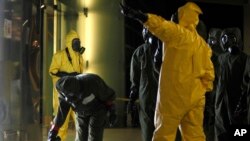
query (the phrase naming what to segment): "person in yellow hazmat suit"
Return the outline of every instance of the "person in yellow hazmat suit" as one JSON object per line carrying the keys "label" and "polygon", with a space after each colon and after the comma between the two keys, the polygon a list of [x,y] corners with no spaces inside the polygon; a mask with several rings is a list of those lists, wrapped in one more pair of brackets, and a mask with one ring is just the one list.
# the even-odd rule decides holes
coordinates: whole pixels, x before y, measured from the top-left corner
{"label": "person in yellow hazmat suit", "polygon": [[202,12],[199,6],[192,2],[187,2],[186,4],[178,8],[178,23],[167,20],[157,15],[148,13],[146,14],[131,8],[125,5],[121,4],[121,13],[128,17],[136,20],[143,24],[154,35],[164,42],[164,52],[162,66],[160,74],[159,86],[156,105],[154,122],[155,126],[155,129],[152,141],[174,141],[178,127],[179,127],[182,135],[182,140],[187,141],[205,141],[205,135],[203,129],[203,114],[205,102],[205,91],[211,91],[213,87],[214,73],[214,69],[211,57],[212,52],[211,49],[206,42],[196,31],[196,27],[199,22],[199,16]]}
{"label": "person in yellow hazmat suit", "polygon": [[[83,60],[82,53],[84,52],[85,48],[80,46],[80,40],[78,35],[76,31],[72,30],[66,35],[65,44],[65,48],[60,51],[57,52],[53,55],[51,63],[49,70],[49,72],[52,78],[54,88],[53,89],[53,116],[57,115],[58,108],[59,106],[58,93],[56,90],[55,85],[56,83],[61,77],[66,76],[74,76],[83,72]],[[73,110],[72,112],[71,108],[64,123],[60,129],[58,135],[61,139],[63,141],[65,140],[67,133],[68,126],[70,118],[71,117],[75,120],[75,116]]]}

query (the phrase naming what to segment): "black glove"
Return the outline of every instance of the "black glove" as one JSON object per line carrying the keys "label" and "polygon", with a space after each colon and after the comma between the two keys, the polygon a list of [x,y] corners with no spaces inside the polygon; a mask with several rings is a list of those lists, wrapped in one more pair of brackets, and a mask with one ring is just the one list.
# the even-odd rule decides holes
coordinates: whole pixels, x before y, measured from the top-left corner
{"label": "black glove", "polygon": [[148,19],[148,18],[147,14],[145,14],[140,11],[135,10],[131,8],[120,3],[121,13],[126,16],[130,18],[134,19],[142,23],[146,22]]}
{"label": "black glove", "polygon": [[56,74],[52,74],[57,76],[57,77],[70,76],[75,76],[81,73],[73,72],[71,73],[59,71],[60,72],[57,72]]}
{"label": "black glove", "polygon": [[135,102],[138,98],[139,94],[138,94],[137,90],[131,90],[129,97],[130,100],[129,101],[127,105],[127,112],[128,114],[136,110],[137,110],[137,106],[136,106]]}
{"label": "black glove", "polygon": [[132,89],[129,96],[130,101],[136,101],[138,98],[139,97],[138,90],[134,89]]}
{"label": "black glove", "polygon": [[48,134],[48,140],[46,141],[61,141],[61,139],[58,135],[57,137],[58,131],[56,130],[50,130]]}
{"label": "black glove", "polygon": [[108,111],[109,123],[109,127],[113,127],[116,123],[117,122],[117,118],[115,106],[113,103],[110,107],[109,105]]}
{"label": "black glove", "polygon": [[136,101],[130,100],[127,105],[127,114],[133,113],[133,112],[137,111],[137,106],[135,102]]}

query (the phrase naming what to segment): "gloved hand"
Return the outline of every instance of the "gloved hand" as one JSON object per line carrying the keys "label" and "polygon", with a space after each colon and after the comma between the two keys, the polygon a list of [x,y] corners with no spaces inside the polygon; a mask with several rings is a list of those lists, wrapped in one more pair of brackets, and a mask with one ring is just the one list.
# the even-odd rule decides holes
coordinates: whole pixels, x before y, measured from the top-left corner
{"label": "gloved hand", "polygon": [[57,72],[56,74],[52,74],[57,76],[57,77],[70,76],[75,76],[81,73],[73,72],[71,73],[59,71],[60,72]]}
{"label": "gloved hand", "polygon": [[142,23],[146,22],[148,18],[148,16],[140,11],[135,10],[131,8],[128,6],[126,6],[120,3],[121,13],[126,16],[130,18],[134,19]]}
{"label": "gloved hand", "polygon": [[133,88],[130,93],[129,97],[130,101],[134,101],[134,102],[138,99],[139,95],[138,90],[137,90]]}
{"label": "gloved hand", "polygon": [[71,72],[73,73],[69,73],[67,74],[71,76],[75,76],[81,73],[75,72]]}
{"label": "gloved hand", "polygon": [[136,106],[135,102],[138,98],[139,94],[138,94],[137,90],[131,90],[130,95],[129,96],[130,100],[127,105],[127,112],[128,114],[136,110],[137,110],[137,106]]}
{"label": "gloved hand", "polygon": [[130,100],[127,105],[127,114],[129,114],[134,112],[138,109],[137,108],[135,101]]}
{"label": "gloved hand", "polygon": [[57,137],[58,131],[57,130],[53,130],[53,129],[49,131],[48,136],[48,140],[46,141],[61,141],[61,139],[58,135]]}
{"label": "gloved hand", "polygon": [[117,117],[116,113],[115,104],[112,104],[108,109],[109,123],[109,127],[113,127],[116,123],[117,121]]}

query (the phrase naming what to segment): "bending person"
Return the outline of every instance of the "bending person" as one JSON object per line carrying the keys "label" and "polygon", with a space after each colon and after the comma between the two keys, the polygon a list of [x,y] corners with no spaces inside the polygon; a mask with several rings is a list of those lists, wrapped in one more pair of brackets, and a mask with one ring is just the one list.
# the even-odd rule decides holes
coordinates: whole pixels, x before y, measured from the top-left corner
{"label": "bending person", "polygon": [[71,107],[76,114],[77,125],[76,126],[76,141],[103,141],[103,135],[105,124],[106,126],[107,113],[109,110],[110,120],[110,124],[113,125],[116,117],[115,108],[113,101],[116,98],[114,90],[107,85],[102,78],[95,74],[85,73],[87,74],[82,74],[75,76],[67,76],[60,78],[56,84],[56,88],[59,93],[59,104],[58,112],[54,120],[48,135],[48,141],[56,141],[60,138],[57,136],[59,130],[63,124]]}

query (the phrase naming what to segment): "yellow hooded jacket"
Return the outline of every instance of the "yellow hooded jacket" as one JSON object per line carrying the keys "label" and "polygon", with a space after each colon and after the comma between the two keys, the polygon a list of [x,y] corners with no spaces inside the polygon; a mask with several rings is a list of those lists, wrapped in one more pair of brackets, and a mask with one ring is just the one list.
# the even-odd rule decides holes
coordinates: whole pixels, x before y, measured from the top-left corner
{"label": "yellow hooded jacket", "polygon": [[211,50],[205,41],[198,34],[196,30],[196,26],[199,21],[199,16],[202,12],[200,8],[195,4],[190,2],[183,6],[178,9],[178,13],[179,25],[171,21],[168,21],[159,16],[152,14],[148,14],[148,20],[144,24],[149,30],[152,33],[164,42],[164,48],[163,61],[160,76],[159,89],[157,97],[156,112],[155,121],[156,129],[164,126],[162,124],[163,120],[161,120],[166,114],[170,114],[169,116],[176,118],[183,117],[188,108],[192,107],[200,101],[200,100],[205,98],[205,91],[211,91],[213,87],[214,74],[214,70],[212,62],[210,59],[211,57]]}
{"label": "yellow hooded jacket", "polygon": [[[78,34],[73,30],[72,30],[66,35],[65,44],[68,49],[70,56],[72,60],[72,65],[68,58],[66,51],[66,48],[60,51],[53,55],[52,61],[49,70],[49,72],[52,78],[53,83],[54,87],[56,83],[59,78],[55,75],[52,74],[56,74],[58,72],[65,72],[70,73],[74,72],[81,73],[83,72],[83,58],[79,52],[77,52],[73,51],[72,46],[72,40],[75,38],[79,38]],[[53,103],[54,115],[56,114],[58,106],[59,106],[58,98],[58,94],[55,87],[53,89]]]}

